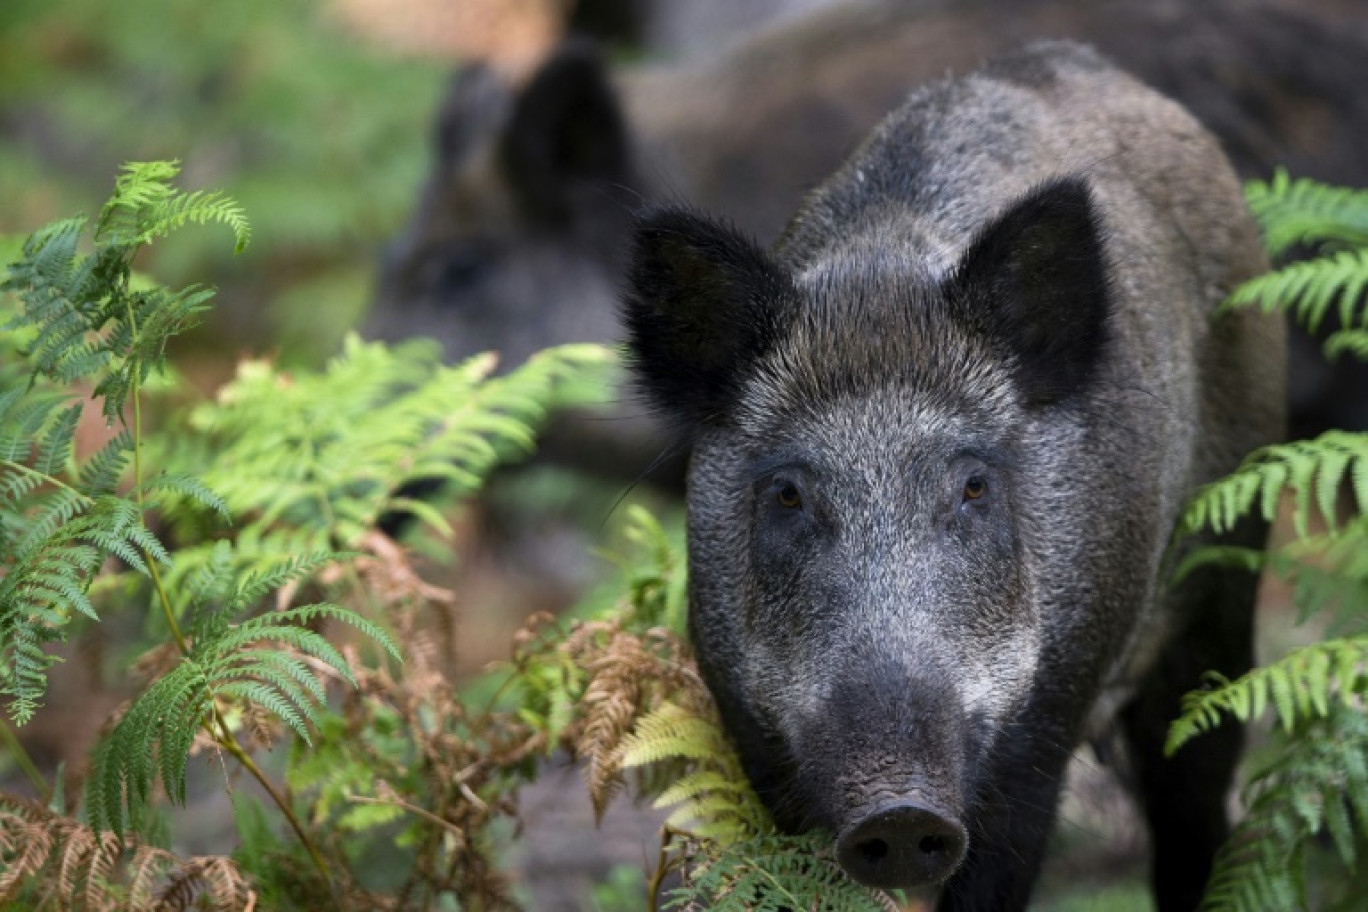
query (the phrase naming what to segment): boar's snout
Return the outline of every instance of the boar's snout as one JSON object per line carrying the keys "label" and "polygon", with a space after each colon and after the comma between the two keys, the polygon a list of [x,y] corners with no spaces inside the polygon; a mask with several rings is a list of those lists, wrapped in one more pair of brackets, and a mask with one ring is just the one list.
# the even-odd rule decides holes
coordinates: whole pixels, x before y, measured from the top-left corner
{"label": "boar's snout", "polygon": [[854,822],[841,833],[837,842],[838,861],[847,874],[860,883],[878,889],[912,888],[942,882],[957,868],[965,853],[967,838],[963,826],[956,820],[915,800],[907,799],[882,806]]}

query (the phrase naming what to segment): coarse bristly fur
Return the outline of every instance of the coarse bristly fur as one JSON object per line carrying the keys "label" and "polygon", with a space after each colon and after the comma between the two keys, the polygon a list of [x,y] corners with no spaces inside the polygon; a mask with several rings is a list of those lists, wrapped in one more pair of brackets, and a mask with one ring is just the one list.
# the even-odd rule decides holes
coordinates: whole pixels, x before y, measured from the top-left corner
{"label": "coarse bristly fur", "polygon": [[[1278,437],[1282,422],[1282,337],[1278,321],[1243,312],[1211,322],[1218,301],[1265,265],[1234,175],[1214,140],[1183,111],[1078,44],[1042,41],[967,76],[917,90],[803,206],[771,252],[699,214],[667,208],[639,224],[622,310],[637,373],[648,395],[692,440],[689,498],[691,630],[701,667],[752,780],[782,827],[831,829],[843,864],[855,878],[879,887],[940,883],[942,909],[1017,910],[1029,902],[1069,753],[1095,725],[1118,721],[1129,741],[1155,848],[1154,885],[1161,910],[1192,909],[1226,826],[1222,799],[1240,745],[1237,731],[1190,745],[1168,763],[1161,760],[1164,726],[1205,668],[1235,675],[1249,666],[1253,577],[1214,567],[1169,587],[1165,546],[1185,495],[1235,466],[1244,451]],[[1234,537],[1257,544],[1264,530],[1250,526]]]}

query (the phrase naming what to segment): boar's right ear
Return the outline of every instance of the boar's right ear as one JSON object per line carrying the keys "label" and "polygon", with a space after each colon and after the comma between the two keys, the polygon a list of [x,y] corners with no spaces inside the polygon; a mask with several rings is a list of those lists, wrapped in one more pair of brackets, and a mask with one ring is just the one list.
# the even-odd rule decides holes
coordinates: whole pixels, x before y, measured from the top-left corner
{"label": "boar's right ear", "polygon": [[647,215],[638,223],[622,307],[632,366],[642,386],[660,411],[676,420],[686,432],[719,419],[734,400],[748,367],[773,347],[780,330],[780,317],[795,293],[788,275],[753,241],[732,228],[681,209],[665,209]]}
{"label": "boar's right ear", "polygon": [[962,319],[987,338],[1014,366],[1017,384],[1029,403],[1042,406],[1067,398],[1086,384],[1102,360],[1109,328],[1110,292],[1102,229],[1086,181],[1077,177],[1047,181],[1016,202],[981,231],[960,261],[952,280]]}
{"label": "boar's right ear", "polygon": [[577,211],[576,201],[586,199],[601,207],[604,186],[629,180],[630,147],[624,116],[604,64],[592,43],[582,39],[568,39],[544,62],[517,99],[500,141],[500,160],[522,210],[545,221],[562,222]]}

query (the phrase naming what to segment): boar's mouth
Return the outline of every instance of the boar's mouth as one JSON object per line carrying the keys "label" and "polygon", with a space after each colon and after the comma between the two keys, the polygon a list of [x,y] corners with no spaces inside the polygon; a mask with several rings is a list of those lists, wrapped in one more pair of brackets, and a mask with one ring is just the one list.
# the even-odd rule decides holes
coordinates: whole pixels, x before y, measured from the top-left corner
{"label": "boar's mouth", "polygon": [[[876,759],[853,743],[838,772],[822,762],[795,763],[795,754],[802,756],[802,749],[770,734],[764,761],[746,766],[752,782],[780,829],[793,833],[819,827],[834,832],[837,862],[852,879],[875,889],[908,889],[941,884],[952,875],[965,858],[969,839],[958,800],[962,790],[951,770],[963,771],[964,757],[942,758],[928,767],[904,756],[901,763],[885,757]],[[752,728],[748,746],[753,749],[758,731]],[[918,775],[916,769],[940,774]],[[743,764],[750,752],[742,748]]]}
{"label": "boar's mouth", "polygon": [[769,771],[777,766],[792,774],[760,791],[781,827],[792,831],[822,826],[836,834],[836,857],[843,870],[857,882],[876,889],[910,889],[943,883],[959,868],[967,853],[969,838],[965,824],[963,802],[982,745],[975,743],[976,724],[961,714],[950,699],[924,680],[909,696],[887,702],[868,699],[850,700],[849,685],[838,687],[829,713],[819,724],[790,729],[779,752],[770,738]]}

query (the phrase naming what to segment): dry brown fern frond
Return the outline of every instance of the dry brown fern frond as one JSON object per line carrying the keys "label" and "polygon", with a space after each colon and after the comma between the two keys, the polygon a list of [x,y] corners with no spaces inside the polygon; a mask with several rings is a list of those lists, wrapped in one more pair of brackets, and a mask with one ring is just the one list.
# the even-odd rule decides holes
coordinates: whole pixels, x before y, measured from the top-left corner
{"label": "dry brown fern frond", "polygon": [[627,631],[620,620],[575,623],[559,647],[588,677],[576,707],[575,716],[561,738],[575,756],[586,762],[586,781],[597,818],[624,785],[622,765],[622,744],[641,718],[657,710],[664,701],[711,706],[711,700],[694,667],[686,644],[672,632],[658,626],[641,632]]}
{"label": "dry brown fern frond", "polygon": [[587,668],[592,676],[579,703],[583,720],[575,746],[575,752],[586,764],[585,775],[596,819],[600,819],[608,804],[623,785],[617,748],[639,714],[644,694],[642,671],[655,665],[636,637],[618,633],[611,641],[604,655]]}
{"label": "dry brown fern frond", "polygon": [[213,912],[247,912],[254,903],[254,896],[243,874],[230,859],[218,856],[197,856],[179,863],[170,873],[157,898],[156,912],[185,912],[203,896],[211,897]]}
{"label": "dry brown fern frond", "polygon": [[121,840],[110,832],[97,833],[80,821],[54,813],[28,799],[0,792],[0,903],[17,903],[23,898],[42,897],[56,908],[77,912],[181,912],[203,897],[209,899],[215,912],[251,912],[256,900],[245,876],[229,858],[204,857],[182,860],[160,849],[141,845],[129,834]]}
{"label": "dry brown fern frond", "polygon": [[[397,629],[399,638],[420,648],[406,650],[408,660],[401,669],[363,667],[345,647],[358,681],[358,688],[345,694],[342,706],[346,735],[324,748],[338,753],[346,765],[367,770],[365,782],[354,782],[344,800],[351,807],[388,805],[404,812],[415,853],[405,880],[395,892],[397,908],[407,908],[408,898],[447,894],[461,897],[470,907],[493,910],[518,910],[510,883],[496,863],[495,844],[485,831],[498,819],[517,818],[516,787],[545,748],[546,737],[511,714],[473,712],[457,697],[457,690],[439,670],[435,649],[423,645],[421,630],[408,637]],[[378,740],[366,734],[382,728],[393,736]],[[396,752],[394,737],[401,737],[407,748]],[[326,788],[312,793],[323,799]]]}
{"label": "dry brown fern frond", "polygon": [[368,587],[369,592],[384,605],[410,607],[427,604],[451,607],[456,604],[455,591],[426,582],[414,567],[406,550],[391,538],[375,529],[362,535],[357,545],[367,555],[357,559],[356,565]]}

